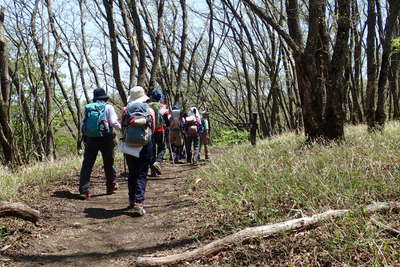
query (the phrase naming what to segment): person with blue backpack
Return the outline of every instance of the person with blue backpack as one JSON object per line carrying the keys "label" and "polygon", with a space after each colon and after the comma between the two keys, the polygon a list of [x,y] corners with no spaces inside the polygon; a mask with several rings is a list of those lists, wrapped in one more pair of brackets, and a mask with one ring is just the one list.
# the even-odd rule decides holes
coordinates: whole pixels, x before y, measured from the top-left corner
{"label": "person with blue backpack", "polygon": [[126,160],[128,167],[128,187],[129,205],[135,215],[142,216],[146,213],[144,206],[145,194],[147,182],[147,175],[153,156],[153,136],[155,128],[155,114],[153,109],[146,103],[149,99],[144,90],[141,86],[136,86],[131,89],[128,104],[124,109],[122,117],[122,131],[123,135],[121,145],[121,150],[125,155]]}
{"label": "person with blue backpack", "polygon": [[209,154],[208,147],[210,140],[210,132],[209,117],[209,113],[208,111],[204,111],[202,114],[201,123],[199,127],[200,142],[200,146],[199,153],[201,153],[201,149],[203,145],[204,147],[205,160],[209,160]]}
{"label": "person with blue backpack", "polygon": [[103,161],[106,180],[106,193],[111,194],[118,189],[118,185],[116,181],[116,173],[114,167],[114,149],[116,145],[115,138],[114,128],[121,130],[121,126],[118,121],[118,117],[113,106],[107,103],[109,97],[103,88],[98,88],[93,91],[93,103],[87,104],[85,108],[82,127],[83,139],[85,146],[84,157],[80,173],[79,191],[81,199],[86,199],[90,198],[90,193],[89,189],[90,185],[90,176],[99,151],[101,152]]}

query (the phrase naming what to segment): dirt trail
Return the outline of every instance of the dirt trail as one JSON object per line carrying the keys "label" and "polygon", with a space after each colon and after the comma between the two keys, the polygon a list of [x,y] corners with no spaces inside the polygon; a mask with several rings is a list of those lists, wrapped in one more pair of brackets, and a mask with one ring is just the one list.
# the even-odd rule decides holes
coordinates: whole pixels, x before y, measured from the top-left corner
{"label": "dirt trail", "polygon": [[156,178],[149,177],[146,195],[145,207],[147,214],[143,217],[133,217],[128,208],[128,196],[127,183],[122,176],[117,178],[121,188],[112,195],[105,195],[103,172],[97,169],[92,177],[92,198],[85,201],[78,199],[76,192],[77,188],[76,182],[69,185],[62,184],[53,188],[48,194],[41,195],[36,208],[42,211],[44,218],[44,228],[36,234],[35,238],[27,241],[26,248],[12,249],[5,254],[11,261],[7,262],[13,266],[114,266],[126,266],[134,263],[137,256],[174,249],[179,250],[196,246],[196,240],[192,238],[187,238],[188,225],[194,220],[193,212],[194,201],[187,194],[187,188],[186,179],[192,175],[196,168],[187,164],[173,165],[164,162],[162,175]]}

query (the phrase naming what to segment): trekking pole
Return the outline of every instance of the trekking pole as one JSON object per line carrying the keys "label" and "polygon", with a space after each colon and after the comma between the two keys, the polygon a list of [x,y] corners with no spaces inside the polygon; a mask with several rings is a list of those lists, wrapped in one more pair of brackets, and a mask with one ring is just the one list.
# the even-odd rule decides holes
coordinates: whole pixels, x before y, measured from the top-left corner
{"label": "trekking pole", "polygon": [[169,138],[169,134],[170,134],[168,131],[169,150],[170,151],[173,165],[175,168],[175,159],[174,154],[172,149],[171,138]]}
{"label": "trekking pole", "polygon": [[172,146],[170,142],[169,144],[170,150],[172,155],[171,155],[173,166],[175,166],[175,159],[174,154],[172,150]]}
{"label": "trekking pole", "polygon": [[124,176],[123,174],[124,177],[128,177],[128,174],[126,170],[126,158],[125,154],[123,155],[124,159],[124,165],[123,163],[124,167]]}

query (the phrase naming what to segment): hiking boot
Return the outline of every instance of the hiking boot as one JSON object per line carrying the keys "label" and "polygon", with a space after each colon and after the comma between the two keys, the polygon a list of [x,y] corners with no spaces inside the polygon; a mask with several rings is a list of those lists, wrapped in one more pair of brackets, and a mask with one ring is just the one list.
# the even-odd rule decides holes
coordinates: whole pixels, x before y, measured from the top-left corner
{"label": "hiking boot", "polygon": [[144,216],[146,212],[144,208],[143,207],[143,203],[135,203],[132,205],[131,203],[132,210],[135,215],[140,216]]}
{"label": "hiking boot", "polygon": [[80,199],[85,200],[89,199],[91,196],[89,192],[88,191],[83,193],[82,193],[79,195]]}
{"label": "hiking boot", "polygon": [[112,184],[110,185],[112,186],[107,187],[107,194],[109,195],[114,193],[114,191],[116,191],[119,187],[118,183],[114,183]]}
{"label": "hiking boot", "polygon": [[154,171],[155,169],[156,174],[161,175],[161,163],[156,161],[153,165]]}
{"label": "hiking boot", "polygon": [[150,175],[148,176],[153,177],[157,177],[157,172],[154,166],[152,165],[150,165]]}

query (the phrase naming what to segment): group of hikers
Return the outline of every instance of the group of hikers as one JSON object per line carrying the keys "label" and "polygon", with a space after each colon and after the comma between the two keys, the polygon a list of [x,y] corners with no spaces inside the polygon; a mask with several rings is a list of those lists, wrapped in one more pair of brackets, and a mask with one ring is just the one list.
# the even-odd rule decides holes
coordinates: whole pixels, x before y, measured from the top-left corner
{"label": "group of hikers", "polygon": [[158,89],[153,90],[150,97],[146,95],[144,88],[140,86],[136,86],[131,89],[128,104],[123,110],[122,116],[119,121],[114,107],[106,101],[110,98],[102,87],[93,90],[93,101],[85,106],[84,117],[82,125],[82,134],[85,145],[84,156],[80,176],[79,192],[82,199],[90,199],[90,176],[99,151],[102,155],[106,181],[106,194],[112,194],[120,187],[116,181],[116,172],[114,168],[114,149],[117,144],[114,129],[120,130],[122,134],[119,150],[124,153],[124,160],[128,167],[128,179],[129,205],[135,214],[141,216],[145,214],[144,204],[148,172],[153,176],[162,175],[161,164],[168,148],[169,157],[173,164],[180,163],[186,158],[187,163],[197,165],[200,158],[200,149],[204,146],[205,159],[209,159],[208,145],[210,139],[209,114],[206,110],[201,114],[195,106],[185,110],[174,104],[170,110],[164,102],[164,96],[162,90]]}

